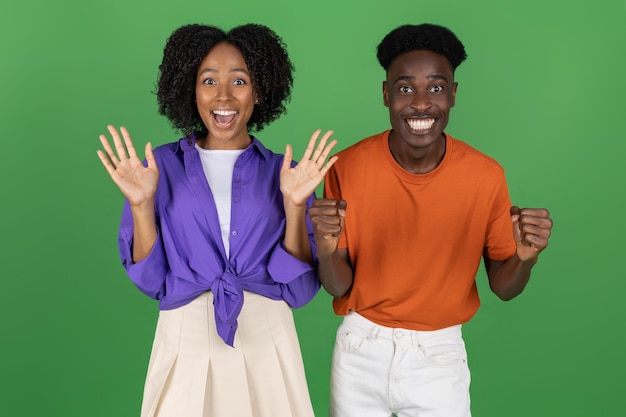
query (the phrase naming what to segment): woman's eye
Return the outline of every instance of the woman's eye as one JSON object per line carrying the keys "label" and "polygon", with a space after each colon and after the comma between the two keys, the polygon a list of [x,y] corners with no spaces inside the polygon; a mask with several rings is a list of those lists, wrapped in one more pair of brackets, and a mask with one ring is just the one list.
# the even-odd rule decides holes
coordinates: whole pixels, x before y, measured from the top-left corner
{"label": "woman's eye", "polygon": [[234,85],[241,86],[246,84],[245,80],[241,79],[236,79],[233,83]]}
{"label": "woman's eye", "polygon": [[208,79],[203,80],[203,84],[208,85],[212,85],[216,84],[215,80],[210,78],[206,78]]}

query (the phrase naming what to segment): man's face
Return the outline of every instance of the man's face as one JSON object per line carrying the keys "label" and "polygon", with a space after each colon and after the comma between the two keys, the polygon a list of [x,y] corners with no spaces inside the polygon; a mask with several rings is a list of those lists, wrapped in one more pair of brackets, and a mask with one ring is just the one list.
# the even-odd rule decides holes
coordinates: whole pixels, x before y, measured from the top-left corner
{"label": "man's face", "polygon": [[454,81],[454,73],[448,60],[443,56],[428,50],[415,50],[400,55],[392,62],[387,71],[387,78],[383,85],[384,104],[389,108],[390,120],[394,133],[394,137],[401,142],[403,147],[408,146],[416,150],[420,149],[427,150],[443,138],[443,132],[447,125],[450,111],[454,105],[457,85]]}

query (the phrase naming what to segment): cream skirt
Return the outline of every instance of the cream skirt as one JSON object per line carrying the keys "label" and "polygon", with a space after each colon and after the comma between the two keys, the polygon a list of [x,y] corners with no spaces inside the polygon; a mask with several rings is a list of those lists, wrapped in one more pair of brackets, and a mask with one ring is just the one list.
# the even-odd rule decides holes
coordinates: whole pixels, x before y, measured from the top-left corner
{"label": "cream skirt", "polygon": [[141,417],[314,417],[310,399],[298,340],[290,307],[283,301],[275,301],[254,293],[244,292],[244,305],[238,320],[239,325],[234,341],[234,348],[229,346],[218,336],[215,324],[212,292],[206,292],[189,304],[173,310],[160,311],[145,387]]}

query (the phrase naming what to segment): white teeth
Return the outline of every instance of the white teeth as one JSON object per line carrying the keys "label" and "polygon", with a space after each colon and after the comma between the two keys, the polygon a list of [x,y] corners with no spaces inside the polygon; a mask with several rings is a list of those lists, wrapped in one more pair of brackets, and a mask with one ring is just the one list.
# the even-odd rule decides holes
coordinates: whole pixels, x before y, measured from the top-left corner
{"label": "white teeth", "polygon": [[214,110],[213,113],[220,116],[228,116],[236,114],[237,112],[233,110]]}
{"label": "white teeth", "polygon": [[430,118],[432,119],[407,119],[407,122],[412,130],[425,130],[431,128],[435,121],[435,119]]}

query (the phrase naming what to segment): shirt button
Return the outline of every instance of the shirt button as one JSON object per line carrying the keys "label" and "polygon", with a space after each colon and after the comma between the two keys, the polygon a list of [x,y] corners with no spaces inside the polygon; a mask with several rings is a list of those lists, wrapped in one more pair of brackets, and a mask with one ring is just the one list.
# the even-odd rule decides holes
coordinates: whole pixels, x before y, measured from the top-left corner
{"label": "shirt button", "polygon": [[239,233],[235,230],[233,231],[232,232],[232,236],[237,236],[238,234]]}
{"label": "shirt button", "polygon": [[240,200],[240,198],[236,197],[234,199],[233,197],[233,202],[236,203],[238,203]]}
{"label": "shirt button", "polygon": [[233,181],[237,183],[238,181],[239,183],[240,179],[239,177],[235,177],[234,179],[233,177]]}
{"label": "shirt button", "polygon": [[401,339],[403,338],[403,333],[401,332],[397,332],[395,335],[396,339],[400,340]]}

